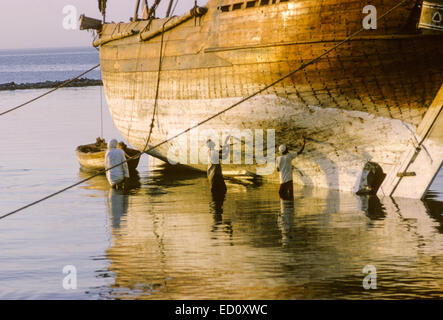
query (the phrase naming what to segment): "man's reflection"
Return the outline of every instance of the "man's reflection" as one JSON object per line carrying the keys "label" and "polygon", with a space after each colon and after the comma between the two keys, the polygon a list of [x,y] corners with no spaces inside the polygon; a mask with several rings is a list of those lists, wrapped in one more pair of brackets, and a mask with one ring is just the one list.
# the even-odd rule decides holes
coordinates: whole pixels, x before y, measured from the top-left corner
{"label": "man's reflection", "polygon": [[214,223],[212,227],[211,232],[216,232],[219,230],[228,234],[231,239],[233,232],[231,221],[227,220],[223,221],[223,206],[225,199],[226,192],[211,192],[212,198],[210,204],[210,212],[213,216]]}
{"label": "man's reflection", "polygon": [[112,228],[120,228],[120,221],[122,216],[126,215],[128,210],[129,196],[125,192],[111,188],[108,195],[108,208],[111,215],[112,221]]}
{"label": "man's reflection", "polygon": [[286,200],[280,199],[280,214],[278,217],[278,225],[281,231],[282,237],[282,246],[284,247],[288,246],[288,245],[291,240],[290,232],[292,228],[294,221],[294,200]]}
{"label": "man's reflection", "polygon": [[386,216],[386,212],[385,208],[382,204],[379,199],[376,195],[361,195],[363,196],[359,196],[360,200],[361,208],[371,220],[380,220],[385,218]]}
{"label": "man's reflection", "polygon": [[112,220],[112,228],[120,228],[120,223],[121,217],[127,214],[128,209],[129,197],[129,193],[135,189],[139,188],[141,185],[139,174],[137,170],[136,170],[131,173],[131,177],[125,182],[125,188],[122,190],[118,190],[111,188],[108,194],[108,204],[109,210],[111,214]]}

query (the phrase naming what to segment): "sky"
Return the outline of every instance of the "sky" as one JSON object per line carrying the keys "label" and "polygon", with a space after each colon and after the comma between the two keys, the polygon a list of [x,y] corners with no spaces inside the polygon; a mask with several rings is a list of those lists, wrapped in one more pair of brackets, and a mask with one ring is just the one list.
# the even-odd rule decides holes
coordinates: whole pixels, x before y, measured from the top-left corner
{"label": "sky", "polygon": [[[0,50],[5,49],[40,48],[65,47],[91,46],[92,40],[92,34],[87,31],[73,30],[66,30],[63,26],[63,22],[67,14],[63,14],[63,8],[70,5],[74,6],[77,12],[77,18],[83,13],[87,16],[100,19],[101,15],[98,9],[97,0],[0,0]],[[107,9],[107,22],[112,21],[118,22],[123,21],[129,21],[129,17],[133,16],[136,0],[108,0]],[[177,0],[179,1],[174,14],[182,14],[194,6],[194,0]],[[159,9],[156,16],[163,17],[169,1],[163,0]],[[198,0],[199,6],[204,4],[208,1],[202,0]],[[148,4],[152,4],[155,0],[148,0]]]}

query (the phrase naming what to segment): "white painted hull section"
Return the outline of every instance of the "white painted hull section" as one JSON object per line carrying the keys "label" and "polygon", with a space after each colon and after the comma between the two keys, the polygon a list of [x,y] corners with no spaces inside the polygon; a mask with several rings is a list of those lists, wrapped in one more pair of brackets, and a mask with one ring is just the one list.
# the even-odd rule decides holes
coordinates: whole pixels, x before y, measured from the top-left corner
{"label": "white painted hull section", "polygon": [[[227,130],[238,129],[264,130],[275,129],[276,147],[282,143],[287,143],[292,151],[297,151],[300,137],[305,136],[307,140],[306,151],[292,162],[295,168],[293,175],[295,183],[305,185],[335,189],[343,191],[356,191],[364,164],[369,160],[379,163],[386,173],[400,158],[409,143],[414,140],[414,127],[399,120],[375,116],[366,112],[341,110],[332,108],[306,107],[293,101],[273,95],[262,95],[254,98],[201,126],[198,130],[212,129],[220,133]],[[173,135],[207,118],[238,101],[240,98],[233,98],[202,100],[159,100],[155,125],[150,143],[151,146],[159,143]],[[129,99],[107,96],[114,123],[122,134],[132,145],[141,151],[145,147],[152,115],[153,100]],[[157,150],[160,158],[167,158],[169,150],[178,150],[178,154],[188,154],[187,159],[182,163],[198,169],[205,170],[207,149],[204,145],[205,138],[199,142],[198,150],[200,158],[199,163],[189,163],[196,155],[196,150],[191,150],[191,144],[182,138],[177,139],[161,146]],[[223,164],[225,171],[246,170],[256,174],[256,165],[249,165],[243,164]],[[272,174],[264,175],[265,179],[278,180],[278,172],[272,169]]]}

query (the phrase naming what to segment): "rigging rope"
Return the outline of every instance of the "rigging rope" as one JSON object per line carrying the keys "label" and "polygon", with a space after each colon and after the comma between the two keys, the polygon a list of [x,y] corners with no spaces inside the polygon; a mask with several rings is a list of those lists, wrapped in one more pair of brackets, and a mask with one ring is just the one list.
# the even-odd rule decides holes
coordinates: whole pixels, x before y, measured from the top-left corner
{"label": "rigging rope", "polygon": [[[151,121],[150,125],[150,129],[146,143],[143,149],[144,150],[146,149],[149,143],[150,139],[153,129],[158,101],[159,90],[160,82],[160,75],[162,67],[163,57],[163,47],[164,39],[165,25],[174,17],[171,17],[163,23],[161,35],[159,59],[159,65],[157,75],[156,91],[155,96],[153,112]],[[139,43],[136,64],[136,72],[137,70],[138,62],[142,45]],[[132,126],[132,119],[133,109],[131,115],[131,121],[128,127],[128,137]],[[173,9],[171,14],[173,14],[178,3],[178,0],[177,0]],[[146,30],[146,25],[145,27],[143,30]],[[152,21],[150,19],[149,23]]]}
{"label": "rigging rope", "polygon": [[164,34],[164,30],[165,24],[171,19],[168,19],[163,25],[160,44],[161,46],[159,56],[159,65],[158,69],[157,76],[156,90],[154,103],[152,116],[150,126],[150,131],[149,131],[147,140],[145,145],[146,146],[142,149],[145,150],[149,143],[153,129],[155,118],[155,116],[158,104],[159,89],[160,83],[160,78],[162,66],[163,58],[163,52]]}
{"label": "rigging rope", "polygon": [[100,133],[101,133],[100,137],[103,138],[103,96],[102,87],[99,87],[100,91],[100,130],[101,128]]}
{"label": "rigging rope", "polygon": [[0,113],[0,117],[4,115],[20,108],[43,97],[63,87],[76,80],[82,76],[92,71],[100,66],[100,64],[98,64],[80,74],[73,78],[64,82],[56,87],[40,95],[17,106]]}
{"label": "rigging rope", "polygon": [[[143,153],[147,153],[172,140],[204,124],[226,112],[236,107],[242,103],[256,96],[298,72],[313,64],[326,55],[333,51],[365,30],[366,29],[362,28],[355,32],[343,40],[320,55],[306,63],[302,64],[296,69],[252,94],[244,98],[210,117],[205,119],[173,136],[155,145],[147,150],[143,149]],[[44,197],[8,213],[0,216],[0,220],[12,215],[62,193],[96,177],[130,160],[140,157],[142,155],[135,155],[107,169],[102,170],[95,174],[79,181],[69,186]],[[381,20],[408,0],[403,0],[400,2],[378,18],[377,21]]]}

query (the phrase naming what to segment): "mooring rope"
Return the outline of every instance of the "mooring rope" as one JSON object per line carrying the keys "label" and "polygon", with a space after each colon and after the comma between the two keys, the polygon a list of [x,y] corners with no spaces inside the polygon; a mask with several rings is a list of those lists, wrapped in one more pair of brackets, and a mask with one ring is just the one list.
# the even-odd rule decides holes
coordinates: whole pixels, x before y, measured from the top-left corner
{"label": "mooring rope", "polygon": [[0,117],[4,115],[20,108],[43,97],[63,87],[76,80],[82,76],[92,71],[100,66],[100,64],[98,64],[80,74],[73,78],[64,82],[56,87],[40,95],[17,106],[0,113]]}
{"label": "mooring rope", "polygon": [[[172,140],[204,124],[226,112],[236,107],[242,103],[256,96],[298,72],[313,64],[326,55],[333,51],[365,30],[363,27],[361,29],[355,32],[334,46],[315,58],[306,63],[301,65],[296,69],[275,81],[267,85],[263,88],[215,114],[212,116],[204,120],[157,144],[147,150],[143,150],[143,153],[147,153]],[[71,185],[35,201],[10,212],[0,216],[0,220],[12,215],[37,204],[53,197],[75,187],[100,175],[124,163],[141,156],[141,154],[129,158],[109,168],[100,171],[93,175],[79,181]],[[403,0],[390,9],[376,20],[381,20],[408,0]]]}
{"label": "mooring rope", "polygon": [[[147,147],[148,147],[153,130],[156,112],[157,110],[159,93],[160,83],[160,79],[162,68],[163,61],[164,39],[165,25],[174,17],[171,17],[168,19],[163,23],[161,36],[159,58],[159,65],[157,75],[156,91],[155,96],[153,111],[150,125],[150,129],[148,135],[145,145],[143,149],[144,153]],[[172,16],[178,3],[178,0],[177,0],[173,9],[171,14]]]}
{"label": "mooring rope", "polygon": [[100,135],[101,133],[100,137],[103,138],[103,94],[101,86],[99,89],[100,89]]}
{"label": "mooring rope", "polygon": [[164,34],[165,24],[170,21],[171,17],[163,24],[161,38],[160,44],[159,63],[157,74],[156,90],[154,102],[153,111],[150,124],[150,128],[147,139],[145,145],[143,149],[144,150],[146,149],[149,143],[153,130],[155,119],[155,115],[157,110],[159,93],[160,83],[160,78],[162,69],[163,57],[163,52]]}
{"label": "mooring rope", "polygon": [[[173,17],[169,17],[163,24],[162,28],[160,45],[159,62],[157,73],[156,91],[155,95],[153,111],[151,120],[150,124],[150,128],[146,142],[143,148],[143,153],[148,146],[152,134],[158,102],[160,82],[160,77],[162,69],[163,57],[163,50],[165,26]],[[136,71],[137,69],[137,65],[139,58],[140,54],[140,50],[143,45],[139,44],[136,65]],[[131,121],[128,127],[128,137],[132,126],[132,119],[133,109],[131,115]],[[177,0],[173,8],[171,16],[174,12],[179,1]],[[144,31],[147,26],[145,26]]]}

